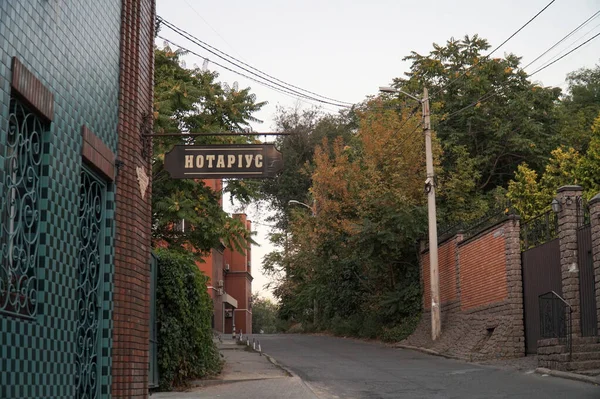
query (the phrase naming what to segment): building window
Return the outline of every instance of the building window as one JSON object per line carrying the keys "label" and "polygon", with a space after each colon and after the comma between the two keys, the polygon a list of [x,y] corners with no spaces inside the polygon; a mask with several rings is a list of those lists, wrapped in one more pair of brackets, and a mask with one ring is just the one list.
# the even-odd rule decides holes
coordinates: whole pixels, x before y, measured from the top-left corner
{"label": "building window", "polygon": [[39,261],[38,250],[40,231],[40,182],[42,155],[42,135],[48,128],[37,115],[31,112],[17,99],[11,98],[10,105],[8,129],[4,136],[0,135],[0,149],[4,143],[4,164],[0,172],[0,218],[1,222],[0,239],[0,313],[32,318],[37,314],[37,278],[36,274]]}

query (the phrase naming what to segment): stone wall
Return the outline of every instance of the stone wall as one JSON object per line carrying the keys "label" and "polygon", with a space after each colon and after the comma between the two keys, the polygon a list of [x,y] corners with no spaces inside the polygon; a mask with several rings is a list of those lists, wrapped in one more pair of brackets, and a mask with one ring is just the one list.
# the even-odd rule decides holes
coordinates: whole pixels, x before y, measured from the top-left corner
{"label": "stone wall", "polygon": [[[518,218],[512,217],[474,235],[466,241],[461,233],[444,242],[440,248],[440,253],[454,253],[453,257],[440,257],[440,262],[444,261],[443,269],[454,273],[441,274],[442,264],[440,263],[440,291],[445,292],[456,292],[454,297],[442,296],[442,336],[436,341],[431,341],[431,314],[427,307],[416,330],[404,343],[410,345],[432,349],[444,354],[471,360],[482,360],[496,358],[524,357],[525,343],[523,323],[523,307]],[[421,268],[424,286],[429,272],[429,262],[426,250],[421,258],[422,263]],[[454,284],[453,289],[443,288],[443,284]],[[447,265],[448,259],[454,258],[453,265]]]}

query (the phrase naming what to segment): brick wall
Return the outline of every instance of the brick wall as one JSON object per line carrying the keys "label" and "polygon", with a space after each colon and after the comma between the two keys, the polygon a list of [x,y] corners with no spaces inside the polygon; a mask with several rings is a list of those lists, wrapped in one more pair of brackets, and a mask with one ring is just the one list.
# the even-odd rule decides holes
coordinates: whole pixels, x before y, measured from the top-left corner
{"label": "brick wall", "polygon": [[153,85],[153,51],[155,4],[153,0],[123,0],[121,14],[120,85],[118,137],[118,159],[124,163],[118,173],[116,203],[116,239],[113,360],[112,373],[113,377],[112,394],[114,398],[143,398],[148,396],[149,318],[149,288],[151,224],[151,181],[143,182],[152,176],[149,161],[140,144],[143,140],[141,133],[151,133]]}
{"label": "brick wall", "polygon": [[[440,298],[442,306],[456,300],[457,296],[456,249],[456,240],[453,238],[442,243],[438,249],[438,262],[440,286]],[[422,255],[421,260],[423,287],[423,305],[425,309],[431,309],[431,303],[430,279],[429,258],[429,253],[425,251]]]}
{"label": "brick wall", "polygon": [[461,310],[467,310],[480,306],[502,301],[506,299],[507,295],[506,262],[505,241],[503,225],[470,240],[459,244],[460,283],[461,291]]}
{"label": "brick wall", "polygon": [[[523,356],[525,352],[524,339],[519,230],[519,218],[511,218],[476,234],[467,240],[460,234],[443,242],[439,248],[440,290],[442,305],[441,311],[442,321],[442,336],[436,341],[431,341],[431,319],[430,306],[425,306],[425,312],[415,332],[406,340],[407,344],[434,349],[443,353],[468,359],[481,360],[493,358],[506,358]],[[423,251],[421,260],[424,297],[424,305],[430,304],[429,283],[429,263],[427,251]]]}

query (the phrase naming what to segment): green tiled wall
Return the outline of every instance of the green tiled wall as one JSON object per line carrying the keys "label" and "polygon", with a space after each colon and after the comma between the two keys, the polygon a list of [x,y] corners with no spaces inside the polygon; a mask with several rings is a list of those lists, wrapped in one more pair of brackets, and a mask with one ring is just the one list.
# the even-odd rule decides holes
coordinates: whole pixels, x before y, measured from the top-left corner
{"label": "green tiled wall", "polygon": [[[54,120],[45,138],[42,180],[40,265],[37,271],[38,285],[37,317],[29,320],[0,314],[0,399],[47,398],[57,399],[74,397],[77,253],[78,247],[78,204],[81,164],[81,127],[84,123],[116,153],[118,112],[120,28],[121,0],[0,0],[0,147],[5,142],[10,94],[11,60],[14,55],[51,90],[55,97],[55,111]],[[106,217],[107,235],[104,254],[106,267],[103,316],[101,376],[101,397],[110,397],[110,349],[112,322],[112,282],[114,251],[112,241],[114,230],[114,189],[108,185]],[[0,169],[4,165],[3,154],[0,150]],[[0,196],[4,194],[0,184]]]}

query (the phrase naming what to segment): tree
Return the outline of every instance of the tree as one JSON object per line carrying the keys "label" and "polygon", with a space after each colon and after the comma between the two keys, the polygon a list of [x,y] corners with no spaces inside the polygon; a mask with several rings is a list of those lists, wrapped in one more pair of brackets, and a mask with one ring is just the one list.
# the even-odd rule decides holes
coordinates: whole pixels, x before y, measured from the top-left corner
{"label": "tree", "polygon": [[560,132],[563,143],[572,147],[579,152],[586,152],[591,138],[590,133],[595,119],[600,112],[600,64],[592,69],[584,68],[567,74],[567,82],[569,86],[567,91],[567,95],[563,98],[559,107],[561,118]]}
{"label": "tree", "polygon": [[589,199],[600,191],[600,113],[587,135],[590,139],[586,153],[581,154],[573,148],[561,146],[552,151],[541,177],[525,163],[519,165],[514,179],[509,182],[507,195],[516,210],[526,220],[536,216],[549,208],[551,202],[555,195],[558,188],[564,185],[579,184],[584,188],[584,195]]}
{"label": "tree", "polygon": [[[469,190],[476,195],[470,196],[476,203],[470,204],[468,198],[460,199],[447,198],[443,192],[442,197],[450,201],[441,201],[441,215],[451,215],[453,211],[444,204],[454,205],[465,201],[463,208],[473,208],[479,213],[481,194],[491,193],[498,187],[506,187],[520,163],[526,160],[532,169],[539,172],[543,169],[547,155],[559,144],[559,135],[556,127],[558,118],[555,103],[561,93],[559,88],[543,88],[529,81],[527,75],[520,67],[520,58],[512,54],[502,58],[486,58],[483,53],[491,47],[486,40],[476,35],[457,40],[452,38],[444,45],[433,44],[433,49],[427,56],[413,52],[404,59],[413,62],[405,77],[394,80],[394,85],[409,92],[419,93],[424,85],[428,87],[431,97],[435,131],[443,149],[441,164],[443,170],[450,174],[459,173],[464,166],[476,172],[469,176]],[[456,186],[448,194],[456,194]]]}
{"label": "tree", "polygon": [[270,334],[277,332],[277,305],[267,298],[262,298],[255,294],[253,294],[252,311],[252,333],[255,334],[263,333]]}
{"label": "tree", "polygon": [[[208,251],[221,241],[240,249],[249,237],[249,233],[241,223],[224,212],[219,202],[220,193],[215,193],[201,181],[187,179],[173,180],[164,168],[164,154],[170,151],[175,144],[190,143],[199,144],[233,142],[251,142],[251,137],[245,134],[250,122],[256,120],[252,115],[266,103],[257,101],[249,88],[239,90],[236,83],[232,87],[216,81],[218,73],[197,68],[187,69],[182,65],[181,57],[184,53],[166,48],[155,50],[155,75],[154,108],[155,128],[157,133],[202,132],[219,132],[223,131],[240,132],[240,137],[155,138],[153,144],[153,195],[152,200],[154,240],[177,246],[190,244],[199,252]],[[251,182],[233,181],[228,185],[235,196],[247,201],[253,196]],[[184,229],[174,228],[184,219],[188,228]]]}
{"label": "tree", "polygon": [[[320,326],[341,334],[376,336],[384,323],[396,322],[420,310],[420,295],[418,287],[418,265],[415,254],[415,240],[423,233],[425,224],[424,199],[421,188],[426,166],[421,136],[417,134],[419,119],[405,109],[398,113],[396,101],[376,99],[362,104],[354,109],[356,132],[347,138],[339,136],[332,140],[326,136],[316,148],[311,166],[311,196],[317,203],[315,216],[303,209],[298,209],[291,213],[285,250],[279,257],[267,258],[267,264],[276,260],[283,269],[283,279],[275,291],[280,300],[280,316],[311,324],[316,320]],[[403,305],[393,317],[386,317],[386,306],[381,305],[391,297],[398,298]]]}
{"label": "tree", "polygon": [[270,209],[276,212],[273,219],[281,230],[287,226],[288,204],[289,200],[297,200],[310,203],[311,169],[311,164],[314,157],[315,148],[321,143],[324,137],[331,138],[341,136],[347,141],[352,134],[353,128],[353,115],[347,112],[336,115],[325,115],[317,108],[306,109],[302,110],[298,108],[290,109],[279,108],[275,119],[277,131],[290,134],[276,139],[276,145],[282,153],[285,160],[282,172],[276,178],[264,180],[261,186],[261,192],[269,202]]}

